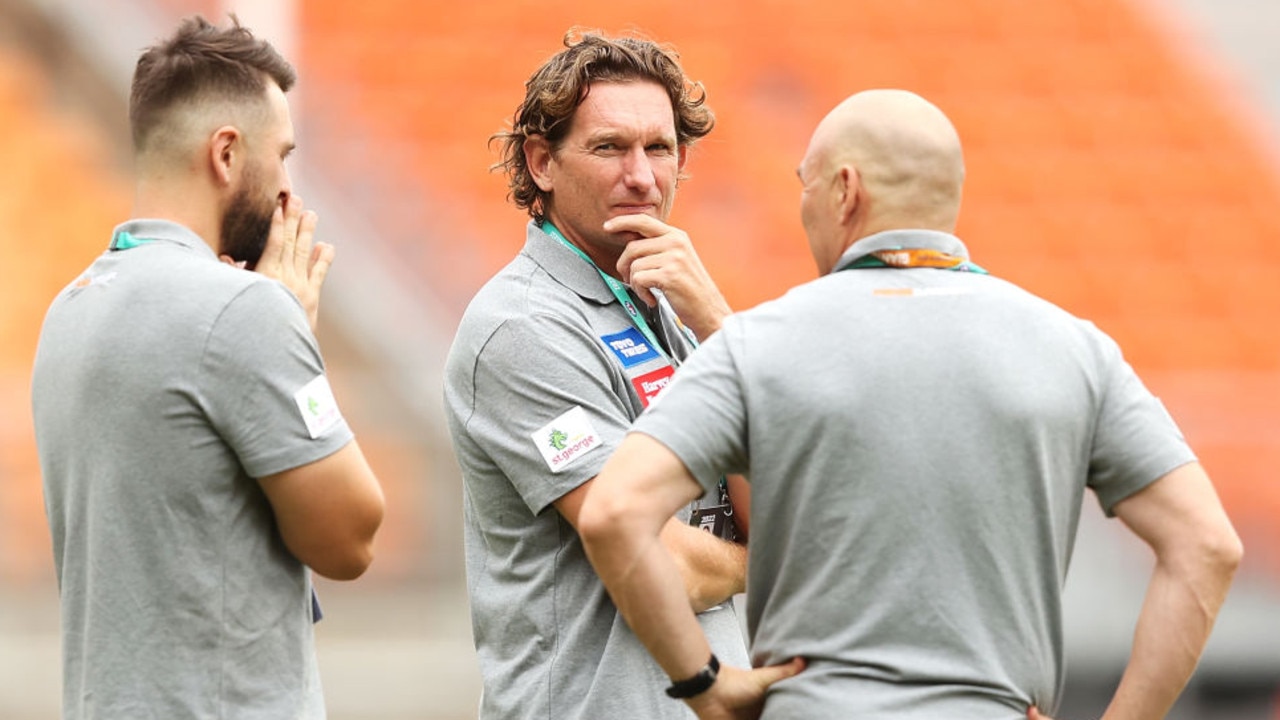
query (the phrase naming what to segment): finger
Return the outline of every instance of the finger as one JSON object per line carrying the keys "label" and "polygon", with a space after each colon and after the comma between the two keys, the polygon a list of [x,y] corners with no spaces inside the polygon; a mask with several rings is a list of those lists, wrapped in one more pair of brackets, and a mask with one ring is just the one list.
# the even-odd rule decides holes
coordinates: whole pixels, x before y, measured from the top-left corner
{"label": "finger", "polygon": [[308,272],[309,284],[317,293],[323,284],[331,267],[336,251],[333,245],[321,242],[315,245]]}
{"label": "finger", "polygon": [[307,210],[300,214],[295,245],[295,256],[300,260],[306,260],[308,264],[303,266],[309,271],[309,265],[313,257],[313,246],[319,244],[314,242],[314,233],[319,220],[315,211]]}
{"label": "finger", "polygon": [[[626,284],[635,285],[639,282],[635,276],[646,275],[646,271],[659,271],[671,261],[671,257],[663,253],[666,246],[660,241],[648,238],[628,243],[619,257],[616,267],[619,276]],[[651,272],[649,286],[653,285],[653,273]]]}
{"label": "finger", "polygon": [[278,274],[284,251],[284,245],[285,225],[283,208],[278,205],[273,212],[271,226],[263,253],[255,268],[259,272],[273,276]]}
{"label": "finger", "polygon": [[753,670],[752,673],[761,684],[762,688],[770,686],[777,682],[794,676],[803,671],[806,665],[804,658],[798,657],[784,664],[764,667]]}
{"label": "finger", "polygon": [[283,261],[288,262],[292,259],[295,269],[305,268],[305,263],[310,255],[310,237],[306,238],[306,248],[301,247],[300,227],[304,212],[301,198],[296,195],[290,195],[287,199],[285,205],[285,232],[284,237],[285,243]]}
{"label": "finger", "polygon": [[[657,303],[657,299],[649,289],[657,285],[653,282],[653,273],[638,272],[632,273],[630,285],[640,300],[650,307],[654,307]],[[645,281],[648,276],[649,282]]]}
{"label": "finger", "polygon": [[605,222],[602,228],[607,232],[634,232],[646,237],[653,237],[664,234],[672,228],[655,217],[649,215],[636,213],[617,216]]}

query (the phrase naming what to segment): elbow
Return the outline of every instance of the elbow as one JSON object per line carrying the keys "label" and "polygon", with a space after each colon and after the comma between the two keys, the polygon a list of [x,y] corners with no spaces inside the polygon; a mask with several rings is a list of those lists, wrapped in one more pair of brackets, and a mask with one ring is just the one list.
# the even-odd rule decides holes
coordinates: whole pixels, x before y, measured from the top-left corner
{"label": "elbow", "polygon": [[589,493],[579,512],[576,529],[584,544],[588,547],[597,547],[602,543],[608,543],[614,531],[619,527],[621,521],[615,514],[609,503],[602,501],[598,493]]}
{"label": "elbow", "polygon": [[384,508],[381,502],[375,507],[370,507],[358,523],[353,524],[342,537],[315,549],[305,557],[298,555],[313,571],[330,580],[345,581],[355,580],[364,574],[371,565],[374,558],[374,540],[383,518]]}
{"label": "elbow", "polygon": [[1181,549],[1170,554],[1167,564],[1171,567],[1179,568],[1184,572],[1214,583],[1225,589],[1229,585],[1243,558],[1243,544],[1233,528],[1228,525],[1210,532],[1204,532],[1192,541],[1185,543]]}
{"label": "elbow", "polygon": [[601,563],[611,564],[619,558],[635,552],[635,543],[641,538],[635,515],[628,507],[626,500],[612,493],[601,493],[598,485],[590,490],[577,515],[575,526],[590,560],[599,572]]}
{"label": "elbow", "polygon": [[1211,542],[1207,544],[1205,553],[1208,563],[1222,575],[1229,578],[1234,574],[1242,562],[1244,552],[1243,543],[1233,528],[1228,527]]}
{"label": "elbow", "polygon": [[373,562],[372,542],[363,547],[351,549],[340,555],[334,554],[320,559],[309,565],[314,572],[328,579],[338,581],[350,581],[361,577]]}

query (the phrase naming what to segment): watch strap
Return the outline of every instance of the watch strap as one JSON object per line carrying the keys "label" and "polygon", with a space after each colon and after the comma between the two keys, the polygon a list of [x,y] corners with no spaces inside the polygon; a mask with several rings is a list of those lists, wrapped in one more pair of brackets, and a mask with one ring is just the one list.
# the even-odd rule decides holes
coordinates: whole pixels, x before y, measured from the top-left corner
{"label": "watch strap", "polygon": [[720,667],[720,662],[713,652],[707,664],[692,677],[676,682],[666,689],[666,694],[670,697],[678,699],[687,699],[698,695],[709,689],[716,680]]}

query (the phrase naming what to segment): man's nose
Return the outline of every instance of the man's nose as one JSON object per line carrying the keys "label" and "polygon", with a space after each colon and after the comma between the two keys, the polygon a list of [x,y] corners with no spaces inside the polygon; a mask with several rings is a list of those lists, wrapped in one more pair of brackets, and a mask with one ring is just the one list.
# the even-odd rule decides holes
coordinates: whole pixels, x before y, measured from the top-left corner
{"label": "man's nose", "polygon": [[625,156],[624,178],[627,185],[634,188],[646,190],[654,184],[655,178],[651,160],[643,148],[636,148]]}

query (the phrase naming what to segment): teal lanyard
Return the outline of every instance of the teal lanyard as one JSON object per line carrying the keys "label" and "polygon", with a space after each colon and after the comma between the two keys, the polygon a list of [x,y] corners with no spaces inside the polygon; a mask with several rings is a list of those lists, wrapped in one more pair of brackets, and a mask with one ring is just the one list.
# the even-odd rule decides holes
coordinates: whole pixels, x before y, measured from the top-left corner
{"label": "teal lanyard", "polygon": [[[653,348],[673,365],[677,364],[664,350],[646,321],[635,306],[625,285],[599,268],[589,256],[579,248],[567,240],[550,221],[544,221],[540,226],[543,231],[570,249],[589,265],[596,270],[612,293],[626,311],[633,323],[642,333]],[[719,480],[719,503],[728,504],[727,482],[723,474]],[[693,346],[697,346],[697,340],[686,330],[685,336]],[[695,510],[700,507],[702,500],[693,503]]]}
{"label": "teal lanyard", "polygon": [[150,239],[140,239],[125,231],[119,231],[113,238],[110,247],[113,250],[126,250],[134,248],[153,241]]}
{"label": "teal lanyard", "polygon": [[639,312],[631,298],[626,286],[617,279],[609,275],[599,268],[588,255],[565,238],[557,228],[549,221],[544,221],[540,226],[543,231],[556,239],[571,250],[592,267],[598,273],[612,293],[626,311],[635,327],[639,330],[654,349],[671,363],[675,364],[656,337],[643,315]]}

